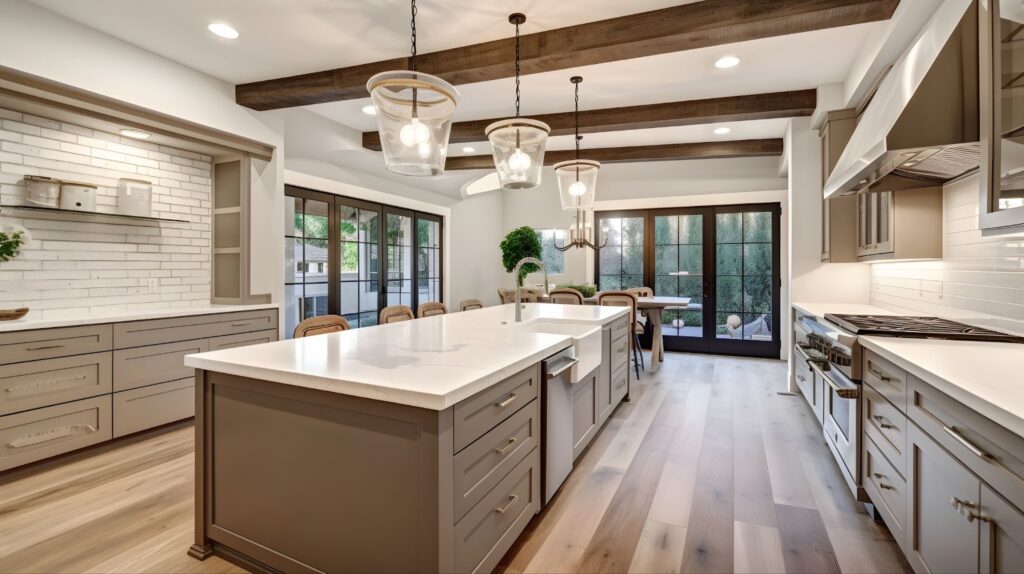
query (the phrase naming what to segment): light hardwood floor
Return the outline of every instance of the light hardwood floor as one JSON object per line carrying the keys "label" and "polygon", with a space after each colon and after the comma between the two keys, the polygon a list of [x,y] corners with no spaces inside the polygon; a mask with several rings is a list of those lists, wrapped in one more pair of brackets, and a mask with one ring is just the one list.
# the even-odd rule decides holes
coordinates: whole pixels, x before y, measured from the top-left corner
{"label": "light hardwood floor", "polygon": [[[803,398],[775,394],[784,387],[784,362],[669,353],[661,371],[634,384],[631,403],[621,405],[582,458],[561,491],[499,565],[498,572],[910,572],[887,530],[871,520],[848,492]],[[0,572],[239,572],[237,568],[215,557],[199,563],[184,554],[192,538],[193,430],[188,423],[0,476]]]}

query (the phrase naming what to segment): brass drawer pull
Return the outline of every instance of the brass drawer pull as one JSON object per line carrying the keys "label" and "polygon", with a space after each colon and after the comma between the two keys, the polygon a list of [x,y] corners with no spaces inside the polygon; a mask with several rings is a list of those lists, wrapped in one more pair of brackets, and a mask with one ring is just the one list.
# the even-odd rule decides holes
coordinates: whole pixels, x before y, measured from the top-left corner
{"label": "brass drawer pull", "polygon": [[882,429],[891,429],[896,428],[890,424],[884,423],[884,417],[880,415],[873,415],[873,418],[878,421],[879,425]]}
{"label": "brass drawer pull", "polygon": [[26,351],[37,351],[55,349],[65,348],[67,345],[46,345],[44,346],[34,347],[30,347],[26,348]]}
{"label": "brass drawer pull", "polygon": [[98,430],[91,425],[70,425],[62,427],[28,435],[18,438],[7,443],[7,446],[11,448],[20,448],[63,438],[76,434],[78,430],[84,429],[86,434],[92,433]]}
{"label": "brass drawer pull", "polygon": [[505,447],[499,448],[495,448],[495,451],[499,454],[504,455],[514,446],[517,441],[517,437],[513,437],[508,439],[508,443]]}
{"label": "brass drawer pull", "polygon": [[890,376],[882,370],[878,369],[873,369],[869,361],[868,371],[879,379],[884,382],[891,382],[892,380]]}
{"label": "brass drawer pull", "polygon": [[502,408],[506,407],[516,400],[517,397],[515,393],[512,393],[509,397],[502,401],[494,403],[494,407]]}
{"label": "brass drawer pull", "polygon": [[509,501],[502,507],[496,508],[495,511],[500,514],[503,514],[509,510],[515,503],[518,499],[518,495],[509,495]]}
{"label": "brass drawer pull", "polygon": [[13,393],[23,389],[33,389],[61,383],[72,383],[86,380],[88,376],[83,375],[76,377],[53,379],[32,382],[13,386],[5,389],[5,392]]}

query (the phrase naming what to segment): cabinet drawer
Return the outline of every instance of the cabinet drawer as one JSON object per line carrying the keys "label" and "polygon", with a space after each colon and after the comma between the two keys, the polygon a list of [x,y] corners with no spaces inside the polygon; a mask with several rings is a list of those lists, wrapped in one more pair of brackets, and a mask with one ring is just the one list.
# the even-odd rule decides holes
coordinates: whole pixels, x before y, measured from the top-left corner
{"label": "cabinet drawer", "polygon": [[490,431],[454,457],[455,520],[460,519],[468,511],[538,445],[540,432],[539,399],[535,400]]}
{"label": "cabinet drawer", "polygon": [[114,390],[119,391],[188,378],[194,376],[194,369],[184,365],[184,357],[189,354],[200,353],[207,350],[207,340],[196,340],[114,351]]}
{"label": "cabinet drawer", "polygon": [[193,378],[178,380],[120,392],[113,393],[113,437],[120,437],[164,424],[194,416],[195,395]]}
{"label": "cabinet drawer", "polygon": [[804,360],[803,355],[794,347],[793,355],[794,359],[794,378],[797,385],[808,404],[813,408],[815,404],[814,374],[811,371]]}
{"label": "cabinet drawer", "polygon": [[91,398],[6,416],[0,418],[0,471],[5,470],[102,442],[111,439],[111,400],[109,394]]}
{"label": "cabinet drawer", "polygon": [[907,531],[906,526],[908,496],[907,483],[871,439],[863,441],[864,488],[880,513],[899,546],[905,551]]}
{"label": "cabinet drawer", "polygon": [[534,450],[454,526],[454,554],[455,572],[490,572],[515,541],[531,519],[540,509],[540,472],[539,449]]}
{"label": "cabinet drawer", "polygon": [[869,384],[883,397],[893,404],[902,412],[906,412],[907,404],[906,374],[905,370],[869,350],[865,349],[862,361],[862,375],[863,381]]}
{"label": "cabinet drawer", "polygon": [[0,416],[109,393],[112,389],[110,352],[97,353],[7,365],[0,368]]}
{"label": "cabinet drawer", "polygon": [[114,326],[114,348],[121,349],[151,345],[265,330],[277,330],[277,309],[272,309],[219,314],[193,316],[119,323]]}
{"label": "cabinet drawer", "polygon": [[36,330],[5,333],[0,333],[0,364],[4,364],[108,351],[112,349],[112,325],[106,324],[75,327]]}
{"label": "cabinet drawer", "polygon": [[536,364],[473,396],[454,405],[453,417],[454,451],[458,452],[496,426],[538,396],[538,390],[540,374],[540,365]]}
{"label": "cabinet drawer", "polygon": [[587,447],[595,434],[597,429],[597,423],[598,407],[596,403],[596,372],[573,385],[572,392],[573,410],[572,414],[573,442],[573,460],[577,459]]}
{"label": "cabinet drawer", "polygon": [[258,344],[272,342],[278,340],[278,333],[276,329],[216,337],[209,339],[208,351],[213,351]]}
{"label": "cabinet drawer", "polygon": [[614,372],[624,365],[628,363],[630,339],[629,337],[624,336],[617,339],[613,339],[611,345],[610,358],[611,370]]}
{"label": "cabinet drawer", "polygon": [[622,337],[628,335],[629,329],[629,325],[628,316],[613,321],[610,328],[611,332],[611,339],[613,342]]}
{"label": "cabinet drawer", "polygon": [[613,408],[628,392],[628,386],[630,371],[627,365],[622,365],[618,371],[613,371],[611,384],[612,402]]}
{"label": "cabinet drawer", "polygon": [[874,441],[876,446],[892,464],[902,477],[906,477],[906,471],[907,417],[886,400],[869,385],[862,385],[864,401],[863,406],[863,426],[865,434]]}
{"label": "cabinet drawer", "polygon": [[1019,508],[1024,508],[1024,439],[969,408],[914,376],[908,375],[908,415],[914,423],[1011,503]]}

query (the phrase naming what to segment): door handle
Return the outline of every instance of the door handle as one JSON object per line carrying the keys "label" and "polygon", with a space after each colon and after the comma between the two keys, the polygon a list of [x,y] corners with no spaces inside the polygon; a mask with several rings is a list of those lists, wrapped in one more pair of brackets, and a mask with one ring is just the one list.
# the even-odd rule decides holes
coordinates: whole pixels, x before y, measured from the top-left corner
{"label": "door handle", "polygon": [[958,430],[957,428],[944,425],[942,425],[942,430],[975,455],[987,462],[994,462],[994,457],[977,446],[964,437]]}

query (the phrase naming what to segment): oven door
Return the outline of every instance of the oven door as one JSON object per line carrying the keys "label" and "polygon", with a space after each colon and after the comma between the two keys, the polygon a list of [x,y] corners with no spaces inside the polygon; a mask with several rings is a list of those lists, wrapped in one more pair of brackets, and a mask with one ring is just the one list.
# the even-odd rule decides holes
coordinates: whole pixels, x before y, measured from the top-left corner
{"label": "oven door", "polygon": [[859,498],[863,497],[860,487],[860,432],[859,428],[861,413],[861,386],[836,369],[823,370],[816,365],[812,365],[815,372],[824,382],[823,434],[829,447],[837,461],[852,492]]}

